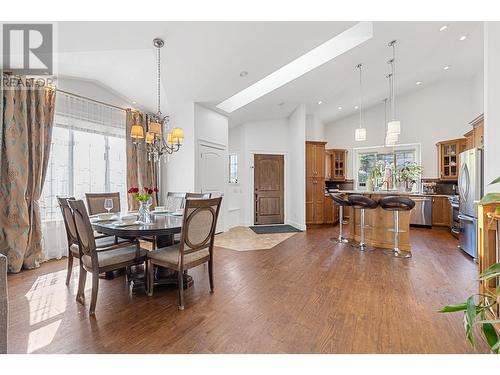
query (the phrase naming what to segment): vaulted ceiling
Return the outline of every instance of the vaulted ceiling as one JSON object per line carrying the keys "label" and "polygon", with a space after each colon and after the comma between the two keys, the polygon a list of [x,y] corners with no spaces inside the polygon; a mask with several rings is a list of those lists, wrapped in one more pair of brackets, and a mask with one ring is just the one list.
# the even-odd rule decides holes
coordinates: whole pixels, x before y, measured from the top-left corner
{"label": "vaulted ceiling", "polygon": [[[95,80],[119,93],[145,110],[156,112],[156,52],[152,44],[153,37],[162,37],[166,44],[162,51],[162,112],[175,111],[177,104],[193,101],[215,109],[215,105],[353,25],[355,22],[60,22],[58,26],[58,75]],[[354,66],[360,62],[364,63],[364,90],[365,106],[378,103],[388,94],[386,74],[390,71],[387,62],[392,53],[386,43],[397,38],[397,94],[418,89],[414,82],[421,81],[423,86],[441,80],[471,77],[481,71],[483,62],[483,34],[481,22],[374,22],[374,38],[229,115],[231,124],[235,125],[248,121],[286,117],[299,103],[306,103],[308,113],[315,113],[322,121],[327,122],[352,114],[358,99],[358,74]],[[439,28],[445,24],[449,26],[440,33]],[[443,71],[444,65],[450,65],[450,70]],[[243,77],[239,75],[243,70],[249,73]],[[466,35],[467,39],[459,41],[461,35]]]}

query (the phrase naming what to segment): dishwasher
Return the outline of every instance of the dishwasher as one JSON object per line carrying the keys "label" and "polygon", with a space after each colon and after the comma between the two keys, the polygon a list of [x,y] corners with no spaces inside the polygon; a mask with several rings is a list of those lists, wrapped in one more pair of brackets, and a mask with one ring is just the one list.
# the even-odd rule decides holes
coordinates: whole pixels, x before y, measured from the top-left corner
{"label": "dishwasher", "polygon": [[413,196],[409,196],[415,202],[415,206],[410,212],[410,225],[417,226],[428,227],[432,226],[432,197]]}

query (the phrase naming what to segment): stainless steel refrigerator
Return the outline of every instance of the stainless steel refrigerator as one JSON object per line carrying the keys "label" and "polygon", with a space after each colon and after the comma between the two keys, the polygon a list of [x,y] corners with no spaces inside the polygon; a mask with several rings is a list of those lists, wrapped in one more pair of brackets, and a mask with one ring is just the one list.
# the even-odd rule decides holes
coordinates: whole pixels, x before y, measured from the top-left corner
{"label": "stainless steel refrigerator", "polygon": [[460,235],[459,233],[460,248],[473,257],[477,259],[477,208],[476,204],[481,198],[483,194],[483,149],[474,148],[463,152],[459,154],[459,166],[458,185],[460,198],[459,205]]}

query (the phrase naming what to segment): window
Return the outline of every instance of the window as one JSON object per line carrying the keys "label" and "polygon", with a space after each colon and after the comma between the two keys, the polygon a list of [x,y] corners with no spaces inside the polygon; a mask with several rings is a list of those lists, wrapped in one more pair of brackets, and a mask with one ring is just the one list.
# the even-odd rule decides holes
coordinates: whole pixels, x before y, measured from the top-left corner
{"label": "window", "polygon": [[233,154],[229,154],[229,183],[236,184],[238,183],[238,155],[235,153],[231,153]]}
{"label": "window", "polygon": [[383,170],[386,166],[390,167],[392,171],[400,169],[406,162],[416,162],[420,164],[420,144],[416,144],[412,145],[403,145],[395,147],[385,147],[365,148],[355,149],[355,170],[357,173],[355,176],[357,189],[362,189],[366,188],[366,183],[372,172],[377,166]]}
{"label": "window", "polygon": [[86,192],[120,192],[120,197],[122,208],[127,209],[125,115],[124,111],[58,92],[50,157],[40,203],[41,216],[43,221],[62,220],[56,196],[73,196],[78,199],[83,199]]}

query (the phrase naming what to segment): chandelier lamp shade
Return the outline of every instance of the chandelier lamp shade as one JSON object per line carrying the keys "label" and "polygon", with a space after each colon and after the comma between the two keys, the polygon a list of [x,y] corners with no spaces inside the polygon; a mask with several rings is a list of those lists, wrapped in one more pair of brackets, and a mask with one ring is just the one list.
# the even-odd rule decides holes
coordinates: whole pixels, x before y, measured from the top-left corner
{"label": "chandelier lamp shade", "polygon": [[155,38],[152,43],[157,50],[157,114],[146,114],[146,129],[141,124],[132,124],[130,137],[135,139],[134,144],[137,148],[139,145],[138,139],[145,139],[145,143],[147,148],[148,159],[158,161],[162,156],[179,151],[184,139],[184,132],[182,128],[177,127],[170,130],[170,119],[169,115],[163,116],[161,112],[161,56],[160,51],[165,43],[161,38]]}
{"label": "chandelier lamp shade", "polygon": [[359,116],[359,126],[360,127],[355,130],[355,141],[366,141],[367,135],[366,129],[362,125],[362,88],[363,90],[362,81],[362,68],[363,64],[361,64],[361,63],[356,65],[356,69],[360,70],[359,71],[359,102],[358,106]]}

